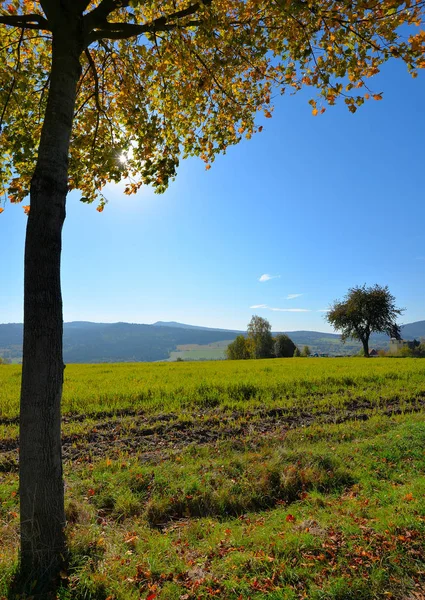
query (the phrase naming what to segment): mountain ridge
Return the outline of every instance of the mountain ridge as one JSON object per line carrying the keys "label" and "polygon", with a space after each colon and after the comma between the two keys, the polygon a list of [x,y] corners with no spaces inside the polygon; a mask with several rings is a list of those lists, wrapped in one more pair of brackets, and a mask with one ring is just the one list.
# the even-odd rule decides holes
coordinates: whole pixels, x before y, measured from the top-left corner
{"label": "mountain ridge", "polygon": [[[221,347],[225,347],[224,342],[230,342],[238,335],[247,333],[242,331],[194,326],[176,322],[159,322],[152,324],[142,324],[121,322],[113,323],[98,323],[87,321],[72,321],[64,323],[64,361],[70,363],[135,362],[148,362],[168,360],[171,353],[176,351],[179,346],[206,346],[221,343]],[[350,340],[343,345],[338,334],[304,330],[284,332],[299,346],[308,345],[314,353],[334,355],[347,355],[356,354],[360,348],[360,342]],[[0,356],[18,363],[22,356],[22,345],[23,325],[19,323],[0,324]],[[406,324],[402,328],[402,337],[409,339],[425,337],[425,320]],[[384,334],[372,334],[369,346],[377,348],[388,348],[389,337]]]}

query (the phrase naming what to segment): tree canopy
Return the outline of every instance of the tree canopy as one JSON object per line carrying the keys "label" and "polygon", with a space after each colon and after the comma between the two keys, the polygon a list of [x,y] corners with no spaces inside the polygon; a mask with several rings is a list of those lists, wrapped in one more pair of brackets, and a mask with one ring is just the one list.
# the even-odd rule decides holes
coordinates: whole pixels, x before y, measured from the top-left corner
{"label": "tree canopy", "polygon": [[269,321],[257,315],[253,315],[247,327],[247,339],[250,349],[251,354],[253,358],[269,358],[273,356],[273,347],[274,343],[271,331],[271,326]]}
{"label": "tree canopy", "polygon": [[232,360],[243,360],[251,358],[250,354],[249,345],[246,338],[242,335],[238,335],[233,342],[228,345],[225,352],[227,359]]}
{"label": "tree canopy", "polygon": [[342,302],[338,300],[334,302],[326,316],[326,320],[337,330],[342,332],[342,341],[352,338],[360,340],[363,345],[363,353],[365,357],[369,357],[369,338],[372,332],[386,333],[391,337],[400,338],[400,327],[396,321],[398,316],[402,315],[403,309],[396,308],[395,299],[391,294],[387,286],[383,287],[377,284],[371,287],[361,286],[350,288]]}
{"label": "tree canopy", "polygon": [[282,358],[293,357],[296,347],[293,341],[285,334],[277,334],[274,339],[274,355],[278,358]]}
{"label": "tree canopy", "polygon": [[143,184],[150,184],[161,193],[174,176],[181,157],[195,155],[204,160],[208,169],[218,152],[262,129],[256,123],[257,114],[272,116],[272,89],[296,91],[305,86],[317,88],[310,101],[314,116],[341,98],[353,113],[368,98],[382,99],[381,92],[368,83],[388,58],[395,57],[404,60],[413,76],[424,66],[425,33],[422,29],[425,2],[390,0],[375,1],[295,0],[162,0],[66,0],[60,3],[50,0],[7,0],[0,3],[0,193],[16,203],[28,195],[34,170],[48,96],[53,37],[71,22],[70,16],[78,16],[78,44],[81,73],[78,84],[70,151],[68,190],[79,189],[85,201],[99,200],[98,210],[103,210],[102,189],[107,182],[127,178],[126,193],[135,192]]}

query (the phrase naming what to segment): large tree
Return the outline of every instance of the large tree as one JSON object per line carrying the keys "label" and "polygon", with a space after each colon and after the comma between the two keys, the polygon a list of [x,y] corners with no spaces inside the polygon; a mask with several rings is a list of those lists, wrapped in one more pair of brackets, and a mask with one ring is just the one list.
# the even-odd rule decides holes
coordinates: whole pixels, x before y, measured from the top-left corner
{"label": "large tree", "polygon": [[254,122],[259,111],[270,118],[272,87],[282,90],[314,86],[319,94],[310,101],[315,115],[342,98],[352,112],[368,98],[382,99],[378,89],[371,92],[366,82],[390,56],[404,60],[413,76],[424,65],[425,32],[415,29],[423,23],[424,2],[391,0],[139,0],[1,0],[0,11],[0,196],[17,203],[30,195],[25,255],[24,346],[20,431],[21,573],[44,585],[57,570],[65,553],[63,491],[60,430],[60,407],[63,379],[62,340],[62,306],[60,282],[61,235],[68,191],[79,189],[85,202],[97,200],[99,212],[105,205],[102,189],[106,182],[127,179],[126,193],[133,193],[143,184],[151,184],[161,193],[174,176],[180,156],[197,155],[209,166],[216,154],[261,129]]}
{"label": "large tree", "polygon": [[293,357],[296,347],[293,341],[287,335],[283,334],[279,334],[273,339],[274,345],[273,351],[276,358]]}
{"label": "large tree", "polygon": [[369,339],[372,332],[380,332],[399,339],[400,335],[400,327],[397,323],[397,318],[402,314],[403,309],[396,308],[395,299],[389,290],[387,286],[383,287],[377,284],[371,287],[361,286],[350,288],[343,301],[336,300],[331,307],[325,318],[335,329],[342,332],[341,336],[343,341],[352,338],[362,341],[364,357],[369,357]]}
{"label": "large tree", "polygon": [[271,326],[269,321],[257,315],[253,315],[247,329],[247,342],[249,346],[252,358],[271,358],[273,355],[274,342],[271,331]]}

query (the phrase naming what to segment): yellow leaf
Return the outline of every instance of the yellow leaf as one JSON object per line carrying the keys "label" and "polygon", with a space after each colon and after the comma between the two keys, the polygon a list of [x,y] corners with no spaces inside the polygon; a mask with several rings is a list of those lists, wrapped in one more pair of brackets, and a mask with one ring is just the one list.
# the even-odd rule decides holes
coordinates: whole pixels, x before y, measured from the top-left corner
{"label": "yellow leaf", "polygon": [[315,116],[317,116],[319,113],[318,109],[316,108],[315,107],[312,111],[312,115]]}

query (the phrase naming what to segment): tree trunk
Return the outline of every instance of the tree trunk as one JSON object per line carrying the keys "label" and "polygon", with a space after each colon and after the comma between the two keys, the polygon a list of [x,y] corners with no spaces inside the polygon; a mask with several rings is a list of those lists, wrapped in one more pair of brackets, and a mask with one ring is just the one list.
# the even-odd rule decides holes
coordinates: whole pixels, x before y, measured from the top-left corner
{"label": "tree trunk", "polygon": [[368,337],[366,338],[362,338],[363,349],[364,357],[369,358],[369,339]]}
{"label": "tree trunk", "polygon": [[61,401],[64,367],[62,353],[63,316],[60,277],[61,239],[67,189],[69,147],[75,104],[77,82],[80,75],[79,52],[75,38],[71,37],[69,23],[67,29],[53,34],[52,62],[49,94],[39,149],[37,165],[31,182],[30,207],[26,234],[24,292],[24,336],[20,420],[20,501],[21,523],[21,581],[25,581],[41,594],[50,589],[65,558],[66,550],[64,532],[65,518],[61,450]]}

